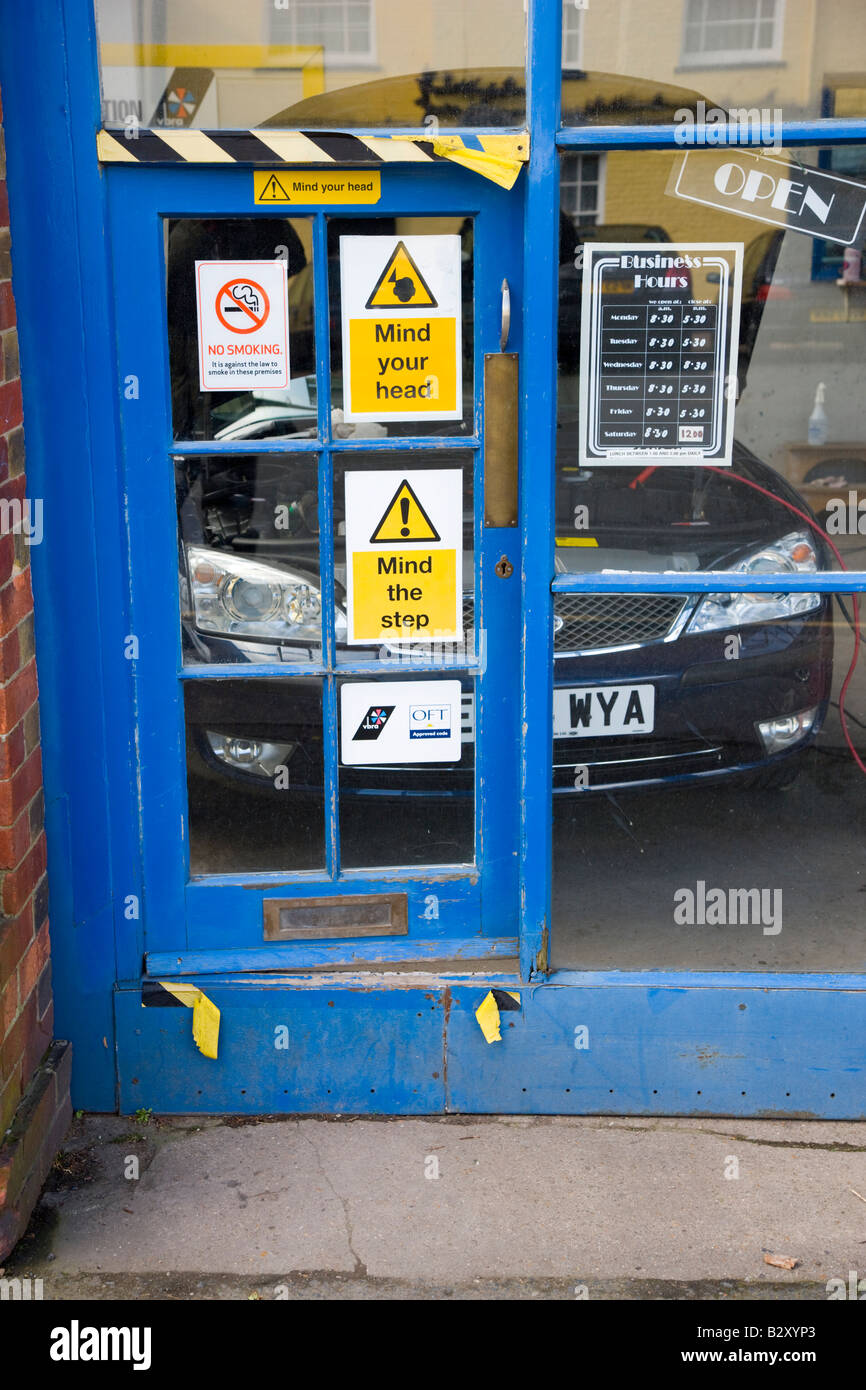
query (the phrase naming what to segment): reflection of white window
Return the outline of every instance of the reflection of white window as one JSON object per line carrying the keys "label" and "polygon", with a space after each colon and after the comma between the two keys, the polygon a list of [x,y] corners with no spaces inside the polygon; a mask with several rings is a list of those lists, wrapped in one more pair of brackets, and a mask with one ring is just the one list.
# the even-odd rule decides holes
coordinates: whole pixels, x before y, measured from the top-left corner
{"label": "reflection of white window", "polygon": [[272,11],[270,42],[275,43],[322,46],[327,62],[335,61],[343,65],[368,64],[375,59],[373,35],[373,0],[289,0],[288,7]]}
{"label": "reflection of white window", "polygon": [[573,69],[582,67],[583,11],[586,6],[577,7],[574,0],[563,0],[562,15],[562,68]]}
{"label": "reflection of white window", "polygon": [[685,8],[685,23],[681,61],[683,65],[708,66],[776,61],[781,60],[784,0],[687,0]]}
{"label": "reflection of white window", "polygon": [[604,166],[604,154],[582,154],[563,156],[561,168],[561,204],[563,211],[569,214],[576,225],[594,225],[603,219]]}

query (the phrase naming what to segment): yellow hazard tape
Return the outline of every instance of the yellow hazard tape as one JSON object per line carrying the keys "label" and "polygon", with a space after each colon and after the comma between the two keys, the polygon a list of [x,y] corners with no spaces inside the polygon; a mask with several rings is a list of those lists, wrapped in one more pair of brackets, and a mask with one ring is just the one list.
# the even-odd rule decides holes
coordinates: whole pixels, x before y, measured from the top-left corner
{"label": "yellow hazard tape", "polygon": [[200,989],[190,983],[180,982],[171,982],[160,980],[160,984],[184,1005],[193,1009],[192,1032],[194,1042],[203,1055],[212,1059],[217,1060],[220,1022],[220,1010]]}
{"label": "yellow hazard tape", "polygon": [[[475,1011],[475,1017],[488,1044],[501,1040],[500,1023],[500,1007],[493,991],[489,991]],[[501,994],[506,994],[520,1005],[520,995],[510,991],[496,991]]]}
{"label": "yellow hazard tape", "polygon": [[528,159],[529,139],[527,133],[517,136],[502,136],[480,137],[481,151],[467,148],[460,136],[440,136],[432,141],[434,153],[487,178],[508,190],[514,185],[523,164]]}

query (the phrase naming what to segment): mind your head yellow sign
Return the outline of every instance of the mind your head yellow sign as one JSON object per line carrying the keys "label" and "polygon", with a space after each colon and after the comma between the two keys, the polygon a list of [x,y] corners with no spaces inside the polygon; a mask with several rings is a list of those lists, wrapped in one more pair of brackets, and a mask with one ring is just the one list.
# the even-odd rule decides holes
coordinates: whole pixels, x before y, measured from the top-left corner
{"label": "mind your head yellow sign", "polygon": [[460,237],[451,234],[414,236],[345,236],[340,238],[344,414],[346,421],[377,421],[456,420],[462,418],[461,285]]}

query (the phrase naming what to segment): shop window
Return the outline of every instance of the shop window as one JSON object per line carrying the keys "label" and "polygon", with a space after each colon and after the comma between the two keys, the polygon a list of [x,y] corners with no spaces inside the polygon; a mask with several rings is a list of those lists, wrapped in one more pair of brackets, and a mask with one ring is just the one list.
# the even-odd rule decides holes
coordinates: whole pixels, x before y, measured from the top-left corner
{"label": "shop window", "polygon": [[687,0],[681,61],[684,65],[707,66],[734,63],[778,61],[781,57],[783,0]]}
{"label": "shop window", "polygon": [[[575,969],[859,970],[863,953],[849,914],[860,886],[857,851],[863,831],[863,679],[858,663],[862,599],[844,591],[848,571],[860,571],[866,534],[866,438],[859,376],[866,346],[866,290],[863,275],[866,146],[852,145],[772,152],[610,150],[605,157],[603,214],[593,225],[574,221],[576,172],[570,158],[561,163],[559,366],[553,621],[554,966]],[[731,160],[810,189],[821,216],[793,204],[779,217],[721,193],[713,172]],[[711,570],[731,575],[732,588],[700,594],[646,578]],[[723,398],[731,410],[729,452],[711,458],[714,411]],[[741,577],[773,572],[779,586],[749,593]],[[838,595],[807,587],[821,570],[838,576]],[[727,308],[722,290],[740,265],[741,292]],[[635,579],[616,593],[605,580],[631,571]]]}
{"label": "shop window", "polygon": [[561,188],[562,208],[576,226],[590,225],[603,221],[604,154],[567,156],[563,159]]}
{"label": "shop window", "polygon": [[573,0],[563,0],[562,49],[562,69],[579,69],[582,64],[583,9]]}
{"label": "shop window", "polygon": [[[251,0],[240,6],[233,0],[156,0],[141,5],[130,0],[95,0],[99,53],[103,120],[108,128],[132,130],[139,126],[223,130],[250,127],[313,130],[399,127],[429,132],[432,117],[442,127],[491,127],[521,129],[525,121],[526,20],[522,0],[416,0],[409,21],[401,0]],[[581,14],[573,8],[568,16],[569,54],[579,53]]]}
{"label": "shop window", "polygon": [[[866,112],[866,11],[861,0],[841,0],[819,6],[820,23],[813,23],[809,0],[683,0],[663,6],[624,6],[616,0],[596,0],[578,11],[570,0],[563,7],[562,125],[674,125],[689,113],[757,108],[777,120],[794,121],[830,116],[858,118]],[[579,59],[573,62],[579,34]]]}
{"label": "shop window", "polygon": [[287,0],[286,7],[274,10],[271,16],[271,40],[276,44],[291,44],[321,46],[326,64],[375,62],[373,0]]}

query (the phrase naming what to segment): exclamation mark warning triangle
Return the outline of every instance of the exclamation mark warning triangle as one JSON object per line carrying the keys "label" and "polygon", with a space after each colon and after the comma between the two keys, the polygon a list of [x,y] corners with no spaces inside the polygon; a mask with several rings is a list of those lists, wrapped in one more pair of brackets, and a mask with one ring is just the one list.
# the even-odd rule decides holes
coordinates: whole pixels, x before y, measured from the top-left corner
{"label": "exclamation mark warning triangle", "polygon": [[271,175],[258,197],[256,201],[260,202],[273,201],[286,202],[290,201],[289,194],[275,175]]}
{"label": "exclamation mark warning triangle", "polygon": [[403,479],[370,538],[370,543],[438,542],[441,538],[407,479]]}
{"label": "exclamation mark warning triangle", "polygon": [[426,309],[437,307],[437,301],[402,240],[397,243],[365,305],[367,309],[385,308]]}

